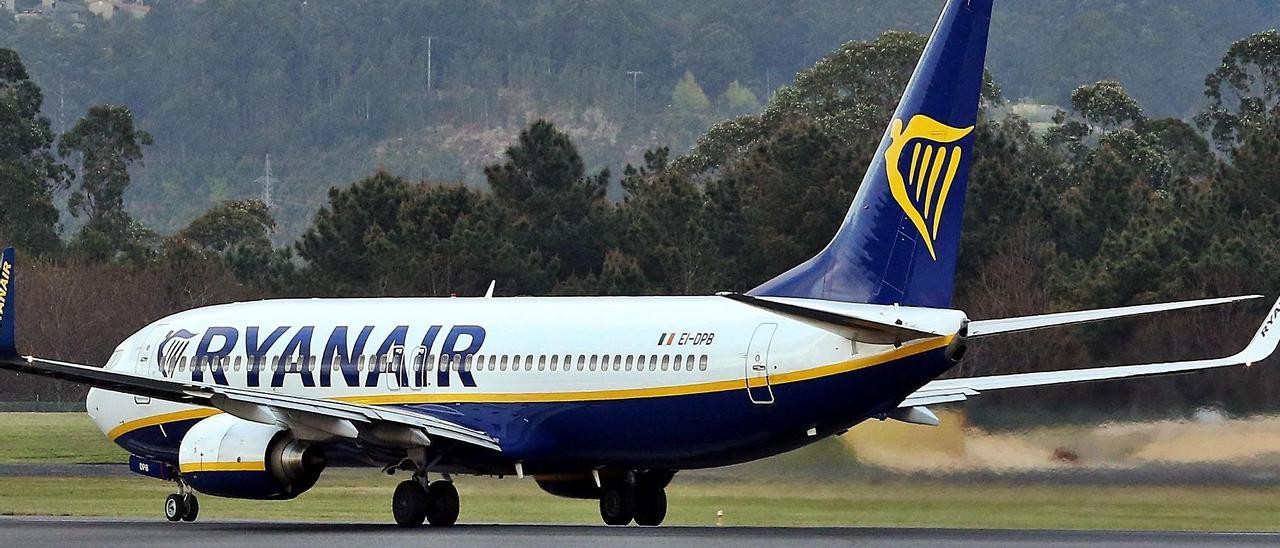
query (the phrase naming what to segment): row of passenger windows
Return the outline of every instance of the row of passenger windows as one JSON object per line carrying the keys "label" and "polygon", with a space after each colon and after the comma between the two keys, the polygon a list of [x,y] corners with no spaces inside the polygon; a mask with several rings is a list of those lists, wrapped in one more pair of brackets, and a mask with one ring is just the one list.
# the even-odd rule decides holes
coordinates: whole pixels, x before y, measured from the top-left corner
{"label": "row of passenger windows", "polygon": [[[659,354],[647,355],[573,355],[469,355],[464,361],[459,354],[452,357],[419,352],[411,362],[412,371],[440,369],[458,371],[573,371],[680,371],[707,370],[710,358],[706,355]],[[190,360],[190,370],[205,369],[240,371],[245,361],[237,355],[233,360],[227,357]],[[356,370],[363,371],[376,369],[384,372],[395,368],[396,361],[385,355],[374,356],[360,355],[356,361]],[[318,371],[316,355],[304,361],[297,355],[282,365],[286,371]],[[279,356],[272,356],[263,370],[274,371],[280,370]],[[183,356],[178,359],[176,370],[185,372],[188,368],[188,358]],[[333,371],[340,371],[340,360],[336,355],[330,364]]]}

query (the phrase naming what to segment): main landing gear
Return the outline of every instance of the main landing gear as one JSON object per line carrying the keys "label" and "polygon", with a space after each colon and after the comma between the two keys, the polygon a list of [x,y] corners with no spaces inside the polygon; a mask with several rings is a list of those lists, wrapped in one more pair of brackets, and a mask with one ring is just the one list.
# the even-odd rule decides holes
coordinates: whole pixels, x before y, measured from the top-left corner
{"label": "main landing gear", "polygon": [[644,474],[629,474],[624,478],[604,483],[601,490],[600,503],[600,513],[605,524],[613,526],[625,526],[633,521],[639,526],[659,526],[665,518],[667,507],[665,487],[672,477],[668,475]]}
{"label": "main landing gear", "polygon": [[459,512],[460,504],[458,492],[451,481],[445,480],[428,481],[425,473],[415,473],[414,477],[398,484],[393,494],[392,505],[393,515],[397,524],[402,527],[417,527],[423,524],[424,520],[432,526],[443,527],[455,525]]}

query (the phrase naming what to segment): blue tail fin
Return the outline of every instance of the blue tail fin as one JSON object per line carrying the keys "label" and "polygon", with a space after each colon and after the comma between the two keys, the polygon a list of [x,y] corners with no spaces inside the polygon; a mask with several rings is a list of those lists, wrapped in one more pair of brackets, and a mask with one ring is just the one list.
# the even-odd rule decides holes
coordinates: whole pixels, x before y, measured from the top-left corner
{"label": "blue tail fin", "polygon": [[843,223],[833,240],[816,256],[750,291],[749,295],[797,297],[880,304],[896,304],[944,308],[950,306],[972,147],[983,75],[992,0],[949,0],[945,7]]}
{"label": "blue tail fin", "polygon": [[15,279],[14,265],[15,251],[13,247],[4,249],[0,257],[0,359],[17,356],[15,341],[14,315],[15,301],[14,297]]}

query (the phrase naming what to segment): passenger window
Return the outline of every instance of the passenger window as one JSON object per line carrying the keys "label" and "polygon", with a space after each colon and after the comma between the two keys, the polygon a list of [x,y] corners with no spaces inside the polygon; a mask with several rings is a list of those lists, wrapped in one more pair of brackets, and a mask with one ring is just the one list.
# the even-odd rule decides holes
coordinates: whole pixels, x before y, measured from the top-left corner
{"label": "passenger window", "polygon": [[550,359],[550,363],[549,368],[550,371],[556,371],[557,369],[559,359],[559,355],[552,355]]}
{"label": "passenger window", "polygon": [[577,364],[576,369],[579,371],[583,371],[585,367],[586,357],[585,355],[578,355],[577,360]]}
{"label": "passenger window", "polygon": [[706,371],[708,367],[708,359],[709,359],[707,355],[702,355],[699,360],[698,366],[700,371]]}
{"label": "passenger window", "polygon": [[547,355],[540,355],[538,358],[538,371],[545,371],[547,363]]}
{"label": "passenger window", "polygon": [[524,367],[525,371],[533,371],[534,355],[526,355],[525,358]]}
{"label": "passenger window", "polygon": [[667,371],[669,367],[670,361],[670,355],[663,355],[661,363],[661,371]]}
{"label": "passenger window", "polygon": [[589,363],[588,368],[590,371],[594,371],[597,369],[598,357],[597,355],[591,355],[589,359]]}
{"label": "passenger window", "polygon": [[612,367],[613,371],[620,371],[622,362],[622,355],[614,355]]}
{"label": "passenger window", "polygon": [[674,356],[674,360],[672,369],[675,371],[680,371],[683,367],[682,359],[683,361],[683,356],[678,354]]}
{"label": "passenger window", "polygon": [[359,357],[357,361],[357,371],[361,372],[365,371],[366,363],[366,356],[362,354]]}
{"label": "passenger window", "polygon": [[626,358],[624,367],[625,371],[631,371],[633,368],[635,355],[627,355]]}
{"label": "passenger window", "polygon": [[656,371],[658,364],[658,355],[651,355],[649,361],[649,371]]}
{"label": "passenger window", "polygon": [[178,371],[185,371],[186,366],[187,362],[187,356],[180,356],[178,363]]}
{"label": "passenger window", "polygon": [[499,371],[506,371],[507,369],[509,357],[507,355],[503,355],[500,359],[499,364]]}

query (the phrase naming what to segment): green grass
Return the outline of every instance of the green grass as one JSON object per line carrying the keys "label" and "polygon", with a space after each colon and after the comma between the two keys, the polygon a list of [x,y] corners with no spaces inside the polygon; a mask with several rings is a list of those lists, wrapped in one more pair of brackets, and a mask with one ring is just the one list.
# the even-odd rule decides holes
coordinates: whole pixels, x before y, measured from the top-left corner
{"label": "green grass", "polygon": [[72,464],[95,463],[125,463],[129,454],[108,440],[85,413],[10,413],[0,413],[0,463],[49,463]]}
{"label": "green grass", "polygon": [[[680,473],[669,489],[668,524],[715,525],[717,511],[724,511],[726,525],[973,527],[1100,529],[1269,530],[1280,528],[1280,487],[1135,486],[953,481],[916,481],[898,476],[889,479],[852,461],[837,442],[826,442],[779,457],[726,470]],[[163,496],[172,491],[169,483],[138,477],[18,477],[0,477],[0,514],[141,517],[160,519]],[[388,477],[373,469],[333,469],[326,472],[317,486],[294,501],[247,501],[201,496],[202,519],[230,518],[390,522],[389,501],[394,485],[406,476]],[[107,441],[84,414],[44,414],[0,413],[0,463],[56,463],[123,462],[127,455]],[[458,478],[463,505],[460,521],[472,523],[599,523],[595,502],[556,498],[541,492],[531,479]]]}

